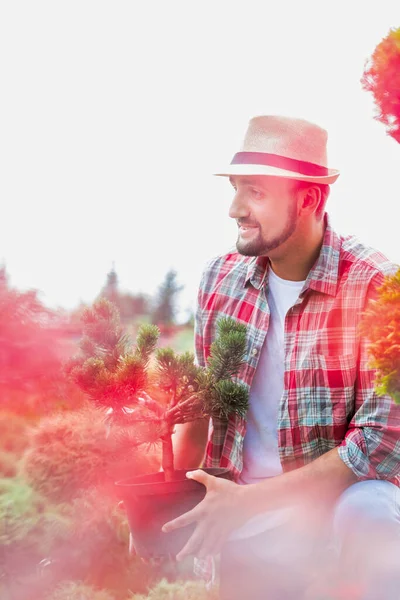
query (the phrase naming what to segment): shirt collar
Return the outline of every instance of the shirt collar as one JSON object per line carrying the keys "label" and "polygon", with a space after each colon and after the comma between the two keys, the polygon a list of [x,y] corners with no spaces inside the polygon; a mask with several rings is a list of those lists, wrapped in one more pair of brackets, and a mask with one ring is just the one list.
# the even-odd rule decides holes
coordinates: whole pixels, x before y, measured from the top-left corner
{"label": "shirt collar", "polygon": [[[328,214],[326,213],[324,218],[326,227],[320,253],[306,280],[302,293],[307,289],[311,289],[318,292],[333,296],[335,296],[337,291],[341,242],[340,238],[332,228]],[[248,264],[244,286],[249,282],[257,289],[261,289],[264,285],[268,276],[269,266],[269,261],[268,257],[263,256],[252,258]]]}

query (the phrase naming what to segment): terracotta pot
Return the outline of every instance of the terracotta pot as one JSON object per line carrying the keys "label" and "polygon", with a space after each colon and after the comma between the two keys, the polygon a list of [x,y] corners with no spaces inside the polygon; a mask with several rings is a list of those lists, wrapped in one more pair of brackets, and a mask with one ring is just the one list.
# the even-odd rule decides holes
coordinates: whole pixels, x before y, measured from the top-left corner
{"label": "terracotta pot", "polygon": [[[116,482],[117,495],[123,502],[126,510],[132,537],[136,551],[142,557],[148,559],[153,557],[174,556],[183,548],[195,528],[195,524],[184,527],[164,534],[161,529],[164,524],[194,508],[205,496],[206,490],[203,484],[186,478],[187,470],[176,470],[173,481],[165,482],[163,472],[123,480]],[[231,475],[227,469],[217,468],[207,468],[203,470],[212,475],[229,479]]]}

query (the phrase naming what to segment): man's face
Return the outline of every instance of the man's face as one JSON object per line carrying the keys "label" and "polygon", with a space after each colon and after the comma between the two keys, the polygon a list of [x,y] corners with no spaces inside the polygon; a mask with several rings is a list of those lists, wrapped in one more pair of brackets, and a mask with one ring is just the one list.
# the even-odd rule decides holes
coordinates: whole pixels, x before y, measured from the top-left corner
{"label": "man's face", "polygon": [[235,195],[230,208],[229,216],[237,221],[239,231],[236,246],[239,253],[248,256],[254,256],[269,255],[271,251],[278,248],[291,238],[297,228],[297,207],[293,191],[293,182],[287,179],[262,176],[230,176],[230,181],[235,190]]}

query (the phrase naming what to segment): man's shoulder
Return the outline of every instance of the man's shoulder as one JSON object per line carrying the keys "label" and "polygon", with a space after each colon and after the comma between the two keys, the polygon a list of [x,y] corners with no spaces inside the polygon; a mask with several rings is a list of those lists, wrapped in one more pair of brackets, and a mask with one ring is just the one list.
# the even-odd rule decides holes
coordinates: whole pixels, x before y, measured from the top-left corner
{"label": "man's shoulder", "polygon": [[365,278],[370,281],[374,278],[382,280],[385,276],[393,274],[400,268],[380,251],[362,242],[354,235],[348,235],[346,236],[341,236],[341,251],[340,259],[342,264],[346,264],[350,275],[361,278]]}
{"label": "man's shoulder", "polygon": [[255,258],[241,255],[235,248],[232,248],[224,253],[217,255],[208,261],[203,271],[203,278],[202,276],[203,283],[211,280],[220,279],[230,274],[234,274],[238,276],[246,273],[248,268],[249,264]]}

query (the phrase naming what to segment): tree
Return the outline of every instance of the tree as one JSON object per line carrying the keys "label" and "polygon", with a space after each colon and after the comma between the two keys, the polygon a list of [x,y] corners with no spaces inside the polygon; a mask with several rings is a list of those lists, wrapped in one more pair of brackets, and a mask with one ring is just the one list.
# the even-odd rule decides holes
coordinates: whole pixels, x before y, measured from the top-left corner
{"label": "tree", "polygon": [[65,358],[66,350],[63,328],[57,314],[44,307],[38,299],[35,291],[20,292],[9,285],[6,272],[3,267],[0,271],[0,395],[2,407],[18,411],[32,412],[33,415],[41,411],[39,404],[45,409],[47,400],[61,399],[65,379],[62,373],[62,362]]}
{"label": "tree", "polygon": [[101,293],[101,296],[106,298],[111,302],[116,303],[119,295],[118,286],[118,277],[113,263],[111,271],[107,274],[107,278],[106,283]]}
{"label": "tree", "polygon": [[365,69],[361,80],[363,88],[367,91],[372,92],[378,111],[377,115],[375,118],[386,126],[388,134],[400,143],[400,28],[395,29],[391,29],[387,36],[378,44],[374,51],[370,60],[366,62]]}
{"label": "tree", "polygon": [[[387,394],[391,395],[396,403],[400,403],[400,268],[395,275],[386,277],[383,284],[377,291],[377,298],[370,302],[364,315],[362,326],[362,331],[370,341],[369,350],[372,366],[377,369],[377,392],[382,395]],[[366,65],[362,80],[362,85],[367,91],[371,91],[378,109],[377,119],[385,125],[390,136],[400,143],[400,28],[390,30],[388,34],[377,46],[370,60]]]}
{"label": "tree", "polygon": [[153,316],[153,321],[154,323],[168,326],[174,324],[176,316],[176,302],[177,296],[184,287],[177,283],[177,273],[173,270],[169,270],[166,275],[164,281],[160,286],[158,290]]}
{"label": "tree", "polygon": [[[106,300],[102,300],[86,311],[84,317],[84,336],[80,344],[81,352],[67,367],[70,376],[86,394],[93,404],[107,411],[110,426],[122,426],[121,443],[127,443],[129,447],[148,441],[162,440],[162,465],[166,480],[173,480],[174,464],[172,442],[174,425],[195,420],[204,416],[226,419],[233,413],[245,415],[248,405],[248,388],[235,380],[246,349],[246,327],[230,318],[221,318],[218,323],[218,336],[212,345],[207,367],[195,366],[193,353],[187,352],[179,356],[170,348],[155,349],[160,332],[155,325],[142,325],[139,330],[135,347],[131,348],[127,337],[123,335],[117,309]],[[155,351],[155,371],[150,372],[150,361]],[[147,431],[141,427],[144,423],[149,426]]]}
{"label": "tree", "polygon": [[122,320],[127,321],[131,320],[140,316],[146,315],[150,313],[149,300],[145,294],[136,294],[124,293],[119,290],[118,283],[118,277],[114,265],[111,270],[107,275],[107,281],[100,294],[99,298],[105,298],[117,306]]}

